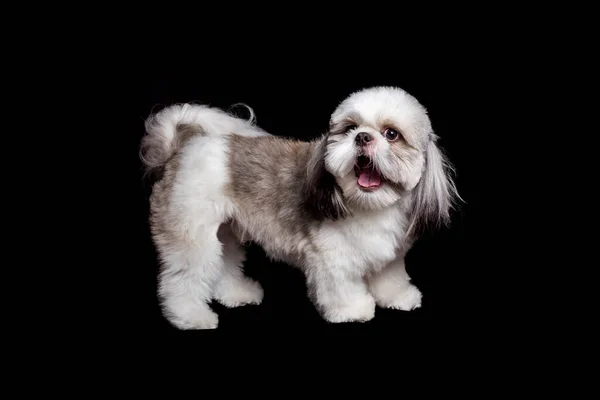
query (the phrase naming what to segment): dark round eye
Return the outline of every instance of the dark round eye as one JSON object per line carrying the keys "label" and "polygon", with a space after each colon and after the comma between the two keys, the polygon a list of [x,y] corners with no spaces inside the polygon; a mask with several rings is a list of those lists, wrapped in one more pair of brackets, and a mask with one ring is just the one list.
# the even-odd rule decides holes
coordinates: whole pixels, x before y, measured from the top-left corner
{"label": "dark round eye", "polygon": [[385,138],[389,141],[393,141],[397,140],[400,136],[399,132],[391,128],[389,128],[384,131]]}

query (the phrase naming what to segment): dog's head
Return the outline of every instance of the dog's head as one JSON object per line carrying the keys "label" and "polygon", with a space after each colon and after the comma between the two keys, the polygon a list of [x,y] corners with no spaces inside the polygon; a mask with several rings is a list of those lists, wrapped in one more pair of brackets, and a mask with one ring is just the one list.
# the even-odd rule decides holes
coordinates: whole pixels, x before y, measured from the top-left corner
{"label": "dog's head", "polygon": [[307,187],[311,206],[316,215],[322,218],[343,218],[358,210],[376,210],[391,206],[410,195],[412,224],[446,222],[456,193],[455,187],[450,175],[451,166],[436,144],[436,139],[426,110],[415,98],[402,89],[389,87],[374,87],[354,93],[340,103],[330,118],[330,129],[318,146],[309,163]]}

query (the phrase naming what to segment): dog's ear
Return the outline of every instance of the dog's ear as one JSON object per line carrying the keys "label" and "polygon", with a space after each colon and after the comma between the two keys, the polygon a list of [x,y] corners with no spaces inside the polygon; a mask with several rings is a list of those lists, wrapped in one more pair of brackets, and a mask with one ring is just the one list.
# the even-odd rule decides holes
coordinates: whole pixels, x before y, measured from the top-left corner
{"label": "dog's ear", "polygon": [[311,215],[318,220],[330,219],[335,220],[347,217],[350,213],[344,201],[341,189],[337,183],[334,176],[325,168],[325,160],[328,135],[326,135],[316,142],[313,151],[308,160],[306,172],[306,179],[304,183],[305,206]]}
{"label": "dog's ear", "polygon": [[445,155],[437,145],[436,142],[437,137],[433,135],[427,146],[425,153],[425,165],[423,173],[417,186],[414,190],[412,202],[411,222],[408,230],[414,235],[418,234],[428,228],[438,228],[443,225],[447,225],[450,221],[450,212],[458,199],[462,200],[458,194],[455,184],[452,178],[454,171],[453,167]]}

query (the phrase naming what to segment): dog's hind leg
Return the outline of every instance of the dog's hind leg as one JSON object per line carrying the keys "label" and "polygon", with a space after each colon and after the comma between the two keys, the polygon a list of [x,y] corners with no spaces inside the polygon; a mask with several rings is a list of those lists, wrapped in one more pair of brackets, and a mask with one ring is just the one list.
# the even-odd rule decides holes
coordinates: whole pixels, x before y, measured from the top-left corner
{"label": "dog's hind leg", "polygon": [[[243,286],[255,295],[248,300],[256,301],[256,288],[251,286],[241,272],[240,268],[244,254],[227,240],[227,235],[219,234],[219,228],[231,218],[234,208],[227,195],[228,178],[227,171],[227,148],[225,139],[196,136],[188,140],[185,149],[177,154],[167,166],[164,178],[153,189],[152,212],[154,239],[160,253],[163,267],[160,275],[159,292],[164,315],[173,325],[181,329],[215,329],[218,324],[218,317],[208,304],[216,297],[226,303],[240,303]],[[224,288],[236,286],[239,292],[236,300],[233,292]]]}
{"label": "dog's hind leg", "polygon": [[215,329],[218,325],[218,316],[209,306],[214,288],[223,271],[223,257],[222,246],[217,237],[216,233],[217,227],[206,226],[198,228],[198,233],[194,240],[172,243],[168,251],[163,253],[163,258],[162,268],[159,279],[159,293],[164,314],[171,324],[180,329]]}
{"label": "dog's hind leg", "polygon": [[245,260],[245,250],[239,243],[232,231],[229,224],[224,224],[219,228],[218,235],[219,239],[223,244],[223,272],[216,285],[213,298],[223,305],[230,308],[242,306],[248,304],[261,304],[263,297],[263,290],[260,284],[254,280],[246,276],[243,271],[243,264]]}

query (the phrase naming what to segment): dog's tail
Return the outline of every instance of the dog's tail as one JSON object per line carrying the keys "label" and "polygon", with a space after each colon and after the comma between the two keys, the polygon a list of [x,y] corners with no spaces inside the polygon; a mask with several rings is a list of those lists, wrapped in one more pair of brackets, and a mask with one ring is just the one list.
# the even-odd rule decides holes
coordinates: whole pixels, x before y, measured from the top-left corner
{"label": "dog's tail", "polygon": [[145,134],[141,142],[140,151],[140,157],[148,173],[164,166],[169,159],[186,140],[195,135],[214,136],[221,136],[235,133],[244,136],[262,136],[267,134],[255,125],[255,115],[251,108],[242,104],[251,113],[248,120],[237,117],[220,109],[203,105],[183,104],[176,104],[165,108],[158,112],[149,116],[145,122]]}

